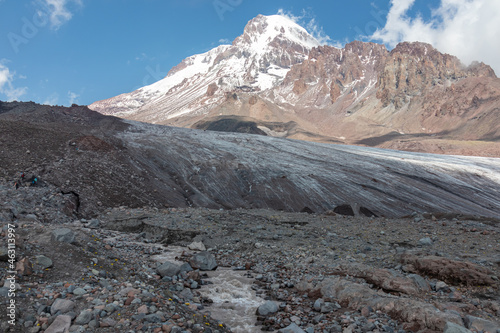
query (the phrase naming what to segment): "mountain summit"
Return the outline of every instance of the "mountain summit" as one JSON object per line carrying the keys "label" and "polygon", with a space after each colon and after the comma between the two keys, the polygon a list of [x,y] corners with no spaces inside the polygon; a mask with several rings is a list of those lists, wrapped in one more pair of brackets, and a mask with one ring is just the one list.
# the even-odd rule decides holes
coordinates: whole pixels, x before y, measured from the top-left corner
{"label": "mountain summit", "polygon": [[247,23],[242,35],[236,38],[231,45],[221,45],[205,53],[188,57],[172,69],[165,78],[153,84],[113,98],[93,103],[90,107],[102,113],[135,118],[137,115],[142,120],[154,123],[163,123],[169,119],[187,114],[194,115],[201,115],[223,102],[227,93],[239,90],[256,92],[272,88],[279,84],[293,65],[301,63],[307,58],[310,50],[321,44],[302,27],[286,17],[278,15],[266,16],[260,15]]}
{"label": "mountain summit", "polygon": [[90,108],[98,112],[146,122],[210,130],[243,132],[305,140],[365,145],[413,151],[490,156],[500,156],[500,149],[497,143],[500,139],[500,82],[491,67],[482,63],[476,63],[466,66],[455,56],[441,53],[429,44],[417,42],[399,44],[390,52],[384,45],[354,41],[341,49],[321,44],[302,27],[286,17],[278,15],[268,16],[260,15],[248,22],[242,35],[236,38],[231,45],[221,45],[205,53],[187,58],[171,70],[164,79],[136,91],[93,103]]}

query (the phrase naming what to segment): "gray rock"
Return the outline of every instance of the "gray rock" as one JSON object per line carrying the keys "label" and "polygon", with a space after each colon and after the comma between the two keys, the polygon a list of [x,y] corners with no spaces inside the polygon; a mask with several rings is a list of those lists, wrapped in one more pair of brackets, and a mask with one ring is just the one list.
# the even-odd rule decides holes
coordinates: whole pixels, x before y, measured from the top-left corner
{"label": "gray rock", "polygon": [[93,219],[89,221],[86,226],[87,228],[96,229],[100,227],[100,221],[97,219]]}
{"label": "gray rock", "polygon": [[294,323],[292,323],[292,324],[285,328],[279,330],[278,332],[283,333],[307,333],[298,326]]}
{"label": "gray rock", "polygon": [[428,237],[424,238],[423,238],[419,240],[419,245],[426,246],[431,246],[433,244],[432,240]]}
{"label": "gray rock", "polygon": [[464,327],[457,324],[451,322],[447,322],[444,328],[443,333],[472,333],[472,332]]}
{"label": "gray rock", "polygon": [[0,261],[7,262],[8,258],[8,250],[7,248],[2,246],[1,248],[0,246]]}
{"label": "gray rock", "polygon": [[85,332],[85,328],[83,326],[77,325],[72,325],[69,330],[69,332],[74,332],[81,333]]}
{"label": "gray rock", "polygon": [[193,271],[193,269],[189,263],[183,263],[180,267],[180,272],[188,272]]}
{"label": "gray rock", "polygon": [[257,310],[257,314],[263,316],[267,316],[268,314],[272,314],[277,312],[278,310],[278,306],[275,302],[271,301],[267,301],[267,302],[259,306]]}
{"label": "gray rock", "polygon": [[334,303],[326,302],[321,306],[320,312],[323,313],[329,313],[333,311],[337,308]]}
{"label": "gray rock", "polygon": [[58,311],[62,314],[64,314],[74,309],[75,306],[75,302],[65,299],[60,299],[60,298],[55,300],[51,307],[51,314],[53,315],[57,313]]}
{"label": "gray rock", "polygon": [[193,300],[194,296],[191,290],[192,289],[186,288],[180,294],[180,295],[184,300],[188,300],[189,301]]}
{"label": "gray rock", "polygon": [[206,251],[202,251],[192,256],[191,261],[190,260],[191,267],[205,271],[215,270],[217,267],[217,265],[215,257],[210,253]]}
{"label": "gray rock", "polygon": [[8,297],[9,292],[9,288],[3,287],[1,287],[0,290],[0,297],[6,297],[4,298]]}
{"label": "gray rock", "polygon": [[73,290],[73,294],[79,296],[89,293],[84,289],[82,288],[77,288]]}
{"label": "gray rock", "polygon": [[161,315],[155,314],[149,314],[144,317],[144,320],[151,323],[160,323],[165,319],[160,316]]}
{"label": "gray rock", "polygon": [[411,274],[407,277],[413,280],[419,289],[419,290],[426,291],[430,291],[431,289],[430,285],[429,284],[422,276],[415,274]]}
{"label": "gray rock", "polygon": [[314,310],[318,312],[322,311],[321,310],[321,308],[325,303],[323,299],[320,298],[316,300],[313,306]]}
{"label": "gray rock", "polygon": [[71,244],[75,243],[75,234],[71,229],[65,228],[60,228],[53,231],[51,237],[52,241],[64,242],[67,243]]}
{"label": "gray rock", "polygon": [[64,333],[68,332],[71,325],[71,317],[66,315],[58,315],[52,323],[45,331],[45,333]]}
{"label": "gray rock", "polygon": [[168,276],[171,277],[177,275],[180,271],[180,267],[177,265],[173,263],[166,261],[168,262],[165,262],[159,266],[158,266],[156,270],[158,274],[162,277]]}
{"label": "gray rock", "polygon": [[444,282],[442,281],[438,281],[437,283],[436,281],[435,289],[436,291],[440,291],[449,292],[450,290],[449,286]]}
{"label": "gray rock", "polygon": [[75,324],[80,325],[84,325],[89,323],[92,319],[93,315],[91,311],[87,310],[83,311],[82,311],[79,316],[75,319]]}
{"label": "gray rock", "polygon": [[493,322],[480,318],[469,315],[465,317],[464,321],[466,325],[466,327],[472,330],[477,331],[492,332],[496,332],[499,328],[500,330],[500,326],[499,326]]}
{"label": "gray rock", "polygon": [[116,312],[116,305],[112,303],[106,305],[104,310],[108,313],[110,314],[114,312],[115,310]]}
{"label": "gray rock", "polygon": [[188,245],[188,247],[190,250],[205,251],[206,251],[206,248],[204,244],[200,241],[201,242],[194,242]]}
{"label": "gray rock", "polygon": [[[110,318],[105,318],[102,322],[105,326],[112,327],[116,326],[117,322],[114,319]],[[89,325],[90,327],[90,324]]]}
{"label": "gray rock", "polygon": [[35,269],[42,270],[44,270],[53,266],[53,263],[51,259],[47,257],[42,255],[39,255],[35,257],[34,263]]}
{"label": "gray rock", "polygon": [[35,221],[37,220],[37,216],[34,214],[28,214],[22,219],[25,221]]}

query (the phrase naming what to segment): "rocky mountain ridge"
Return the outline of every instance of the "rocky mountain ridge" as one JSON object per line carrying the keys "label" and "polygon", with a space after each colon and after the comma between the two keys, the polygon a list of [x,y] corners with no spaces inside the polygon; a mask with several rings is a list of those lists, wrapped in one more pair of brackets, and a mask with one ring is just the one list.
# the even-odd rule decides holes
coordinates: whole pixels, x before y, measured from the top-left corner
{"label": "rocky mountain ridge", "polygon": [[142,119],[155,123],[164,123],[171,119],[187,114],[191,116],[204,114],[225,99],[227,94],[235,90],[252,91],[260,91],[268,89],[282,80],[291,66],[303,62],[311,48],[320,45],[305,29],[280,15],[268,16],[261,15],[248,22],[243,34],[234,40],[233,45],[222,45],[206,53],[187,58],[171,70],[165,78],[151,85],[128,94],[124,94],[108,100],[93,103],[91,108],[104,114],[121,115],[132,118],[140,114]]}
{"label": "rocky mountain ridge", "polygon": [[[221,46],[203,55],[188,58],[172,70],[166,78],[150,86],[103,101],[93,103],[89,108],[107,114],[112,114],[129,119],[182,127],[201,128],[215,127],[224,130],[220,123],[225,120],[251,122],[262,134],[315,141],[365,145],[414,151],[491,156],[500,156],[497,142],[500,137],[500,124],[498,108],[500,101],[500,81],[490,66],[476,62],[466,67],[454,56],[441,53],[426,43],[401,43],[389,52],[383,45],[356,41],[348,44],[342,49],[321,45],[300,26],[281,16],[258,16],[247,24],[244,33],[229,46]],[[204,64],[204,71],[195,71],[198,62]],[[238,131],[248,131],[242,123]]]}

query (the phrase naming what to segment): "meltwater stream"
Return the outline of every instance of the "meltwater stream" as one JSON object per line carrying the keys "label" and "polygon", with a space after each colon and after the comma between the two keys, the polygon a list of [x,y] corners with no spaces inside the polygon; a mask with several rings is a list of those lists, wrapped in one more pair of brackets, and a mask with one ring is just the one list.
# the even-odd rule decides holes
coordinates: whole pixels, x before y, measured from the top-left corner
{"label": "meltwater stream", "polygon": [[[218,267],[217,270],[205,272],[210,277],[206,280],[211,282],[211,284],[203,285],[198,290],[202,296],[212,299],[213,303],[205,308],[204,313],[210,312],[211,317],[224,323],[235,333],[253,333],[261,332],[260,327],[255,325],[257,320],[256,311],[259,306],[265,302],[265,300],[257,296],[255,291],[251,288],[253,279],[245,276],[246,271],[238,270],[234,270],[230,268]],[[184,247],[168,246],[162,254],[150,257],[155,261],[160,262],[169,261],[173,263],[182,264],[182,262],[176,260],[176,257],[180,257],[183,252],[188,253],[192,253],[192,251]]]}
{"label": "meltwater stream", "polygon": [[219,267],[216,271],[208,272],[209,277],[208,281],[212,282],[213,284],[201,286],[200,293],[204,296],[210,298],[214,303],[205,309],[210,313],[212,318],[222,321],[235,333],[248,333],[261,332],[260,328],[254,324],[257,320],[256,311],[258,307],[266,301],[256,295],[255,291],[251,288],[253,279],[244,276],[246,271],[231,270],[233,269]]}

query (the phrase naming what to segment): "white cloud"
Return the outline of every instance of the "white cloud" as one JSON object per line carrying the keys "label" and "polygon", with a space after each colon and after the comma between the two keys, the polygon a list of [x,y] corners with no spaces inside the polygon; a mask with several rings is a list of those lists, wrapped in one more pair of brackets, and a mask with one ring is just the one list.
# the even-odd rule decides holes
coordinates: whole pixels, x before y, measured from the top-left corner
{"label": "white cloud", "polygon": [[18,100],[19,98],[27,92],[28,87],[17,87],[19,88],[14,87],[13,82],[15,78],[15,72],[11,72],[10,69],[1,62],[0,63],[0,93],[4,94],[8,101]]}
{"label": "white cloud", "polygon": [[370,38],[381,41],[390,47],[394,47],[398,43],[402,41],[418,41],[430,43],[440,51],[457,56],[466,66],[473,61],[481,61],[491,66],[500,75],[500,44],[497,39],[500,31],[500,1],[494,0],[441,0],[440,6],[432,11],[430,19],[425,20],[419,15],[412,17],[408,16],[408,11],[414,4],[416,0],[391,0],[391,7],[387,16],[387,21],[384,28],[377,30]]}
{"label": "white cloud", "polygon": [[291,12],[287,12],[283,9],[279,9],[277,15],[284,16],[305,28],[313,37],[317,39],[320,44],[325,45],[331,45],[337,47],[342,44],[337,41],[333,41],[324,31],[322,27],[317,23],[315,17],[309,12],[305,10],[302,11],[302,15],[298,16],[293,15]]}
{"label": "white cloud", "polygon": [[225,44],[223,45],[227,44],[231,44],[231,41],[230,40],[226,38],[223,38],[219,40],[219,44]]}
{"label": "white cloud", "polygon": [[71,105],[75,103],[78,103],[78,97],[81,96],[73,92],[69,91],[68,90],[69,105]]}
{"label": "white cloud", "polygon": [[42,0],[42,4],[49,17],[50,23],[52,28],[56,30],[60,28],[63,24],[67,22],[71,19],[73,15],[69,7],[72,5],[76,5],[81,7],[83,5],[82,0]]}

